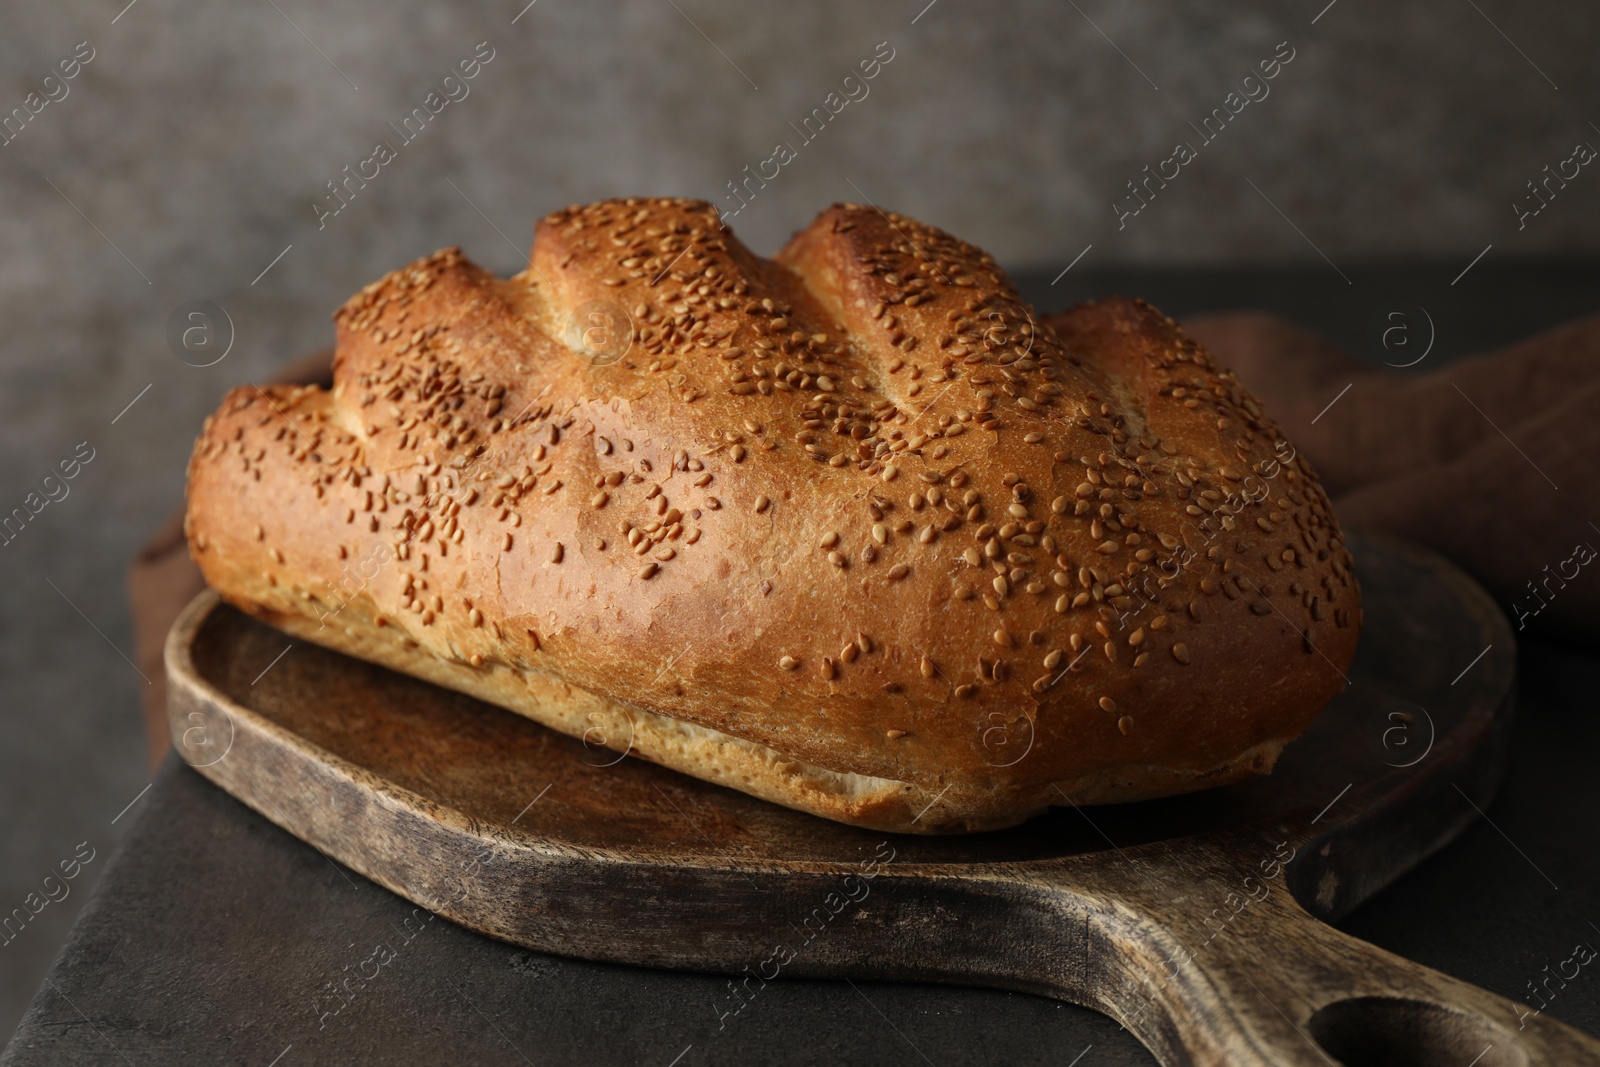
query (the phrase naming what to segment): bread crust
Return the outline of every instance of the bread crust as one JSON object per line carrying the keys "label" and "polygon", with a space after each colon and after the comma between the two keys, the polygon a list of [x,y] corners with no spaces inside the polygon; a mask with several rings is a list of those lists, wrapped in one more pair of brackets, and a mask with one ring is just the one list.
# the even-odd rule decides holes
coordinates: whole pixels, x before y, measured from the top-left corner
{"label": "bread crust", "polygon": [[948,832],[1013,825],[1053,803],[1106,803],[1183,792],[1263,772],[1343,684],[1360,629],[1359,591],[1339,529],[1313,472],[1240,384],[1166,318],[1139,301],[1108,300],[1037,318],[987,254],[917,221],[853,204],[828,208],[771,261],[752,255],[696,200],[625,200],[568,208],[539,222],[529,269],[500,281],[448,248],[371,284],[338,311],[334,387],[241,387],[207,420],[190,464],[186,534],[207,581],[231,602],[305,638],[471,693],[563,730],[822,816],[894,831]]}

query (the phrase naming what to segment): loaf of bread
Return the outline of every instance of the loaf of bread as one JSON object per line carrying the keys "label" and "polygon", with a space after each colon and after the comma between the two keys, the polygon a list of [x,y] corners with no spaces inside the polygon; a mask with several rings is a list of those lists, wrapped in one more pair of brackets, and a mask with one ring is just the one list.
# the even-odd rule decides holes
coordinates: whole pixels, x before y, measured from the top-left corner
{"label": "loaf of bread", "polygon": [[565,209],[539,221],[529,269],[503,281],[446,249],[371,284],[338,310],[334,387],[236,388],[204,426],[189,467],[187,533],[194,559],[223,598],[291,634],[481,698],[577,737],[820,816],[884,830],[941,833],[1011,826],[1050,806],[1128,801],[1200,789],[1264,772],[1344,683],[1362,616],[1350,557],[1316,476],[1236,378],[1149,305],[1117,298],[1038,318],[986,253],[910,218],[848,203],[826,209],[771,261],[750,253],[702,201],[630,198]]}

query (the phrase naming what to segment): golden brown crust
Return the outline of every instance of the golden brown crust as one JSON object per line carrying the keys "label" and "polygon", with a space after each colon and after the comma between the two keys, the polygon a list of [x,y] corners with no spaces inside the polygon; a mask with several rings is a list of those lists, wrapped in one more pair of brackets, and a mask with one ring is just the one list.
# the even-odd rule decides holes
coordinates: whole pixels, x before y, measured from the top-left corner
{"label": "golden brown crust", "polygon": [[339,311],[335,388],[236,389],[207,423],[190,466],[189,542],[209,582],[231,601],[313,639],[460,688],[573,732],[550,692],[647,726],[646,756],[828,817],[892,829],[937,831],[1010,825],[1054,802],[1109,802],[1182,791],[1261,772],[1342,685],[1359,630],[1359,593],[1338,528],[1314,475],[1238,382],[1153,308],[1118,298],[1037,320],[987,254],[911,219],[849,204],[827,209],[771,262],[744,250],[703,202],[636,199],[569,208],[539,222],[530,270],[501,282],[447,249],[370,285]]}

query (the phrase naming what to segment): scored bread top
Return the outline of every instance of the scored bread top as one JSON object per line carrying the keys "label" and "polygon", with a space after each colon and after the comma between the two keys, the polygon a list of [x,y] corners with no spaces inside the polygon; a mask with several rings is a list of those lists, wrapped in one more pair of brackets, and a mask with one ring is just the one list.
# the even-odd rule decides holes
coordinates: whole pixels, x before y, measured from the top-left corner
{"label": "scored bread top", "polygon": [[1240,383],[1166,317],[1139,301],[1109,299],[1045,319],[1033,314],[989,255],[936,229],[866,205],[829,207],[770,261],[751,254],[703,201],[633,198],[568,208],[539,221],[529,269],[501,281],[448,248],[369,285],[337,312],[335,387],[239,388],[207,423],[190,466],[189,540],[211,585],[246,608],[384,629],[408,649],[479,670],[536,671],[593,694],[752,742],[814,767],[892,780],[1002,806],[1058,782],[1078,801],[1133,799],[1260,772],[1342,686],[1359,630],[1359,594],[1341,533],[1312,471]]}

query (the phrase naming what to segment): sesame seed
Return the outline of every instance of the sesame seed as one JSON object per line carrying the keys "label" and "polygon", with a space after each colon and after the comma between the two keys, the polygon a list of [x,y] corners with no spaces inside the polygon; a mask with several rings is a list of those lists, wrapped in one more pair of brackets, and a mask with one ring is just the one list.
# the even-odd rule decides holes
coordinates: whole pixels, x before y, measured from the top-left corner
{"label": "sesame seed", "polygon": [[892,728],[886,731],[886,736],[890,739],[898,739],[906,736],[906,731]]}
{"label": "sesame seed", "polygon": [[1014,641],[1009,632],[1002,628],[995,631],[992,636],[995,644],[1004,647],[1013,647]]}
{"label": "sesame seed", "polygon": [[771,501],[766,495],[758,495],[754,503],[754,511],[757,513],[764,513],[770,505]]}
{"label": "sesame seed", "polygon": [[1132,721],[1131,717],[1124,715],[1118,719],[1117,726],[1120,732],[1125,736],[1129,734],[1132,726]]}
{"label": "sesame seed", "polygon": [[637,576],[641,579],[647,580],[654,576],[659,570],[659,565],[655,562],[648,562],[637,571]]}
{"label": "sesame seed", "polygon": [[830,563],[841,569],[847,566],[847,557],[838,551],[834,550],[829,552],[827,557]]}
{"label": "sesame seed", "polygon": [[562,562],[564,554],[564,545],[560,542],[556,542],[551,550],[550,562],[558,564]]}
{"label": "sesame seed", "polygon": [[506,532],[503,539],[502,550],[505,551],[510,551],[513,541],[512,533]]}
{"label": "sesame seed", "polygon": [[850,642],[845,645],[841,651],[839,659],[846,664],[854,662],[859,652],[858,648],[854,642]]}
{"label": "sesame seed", "polygon": [[832,549],[839,543],[840,535],[836,532],[829,532],[821,539],[821,547],[825,549]]}
{"label": "sesame seed", "polygon": [[785,655],[779,659],[777,665],[781,670],[790,671],[796,669],[799,665],[799,661],[791,656]]}
{"label": "sesame seed", "polygon": [[825,680],[834,680],[837,674],[837,669],[832,659],[828,657],[823,657],[819,670],[820,676]]}
{"label": "sesame seed", "polygon": [[904,578],[909,572],[910,568],[903,563],[894,565],[888,572],[888,577],[892,580],[899,580]]}
{"label": "sesame seed", "polygon": [[1101,696],[1098,701],[1098,706],[1106,712],[1115,713],[1118,708],[1114,700],[1108,696]]}
{"label": "sesame seed", "polygon": [[926,679],[931,679],[936,672],[935,664],[924,654],[920,662],[920,669],[922,676]]}

